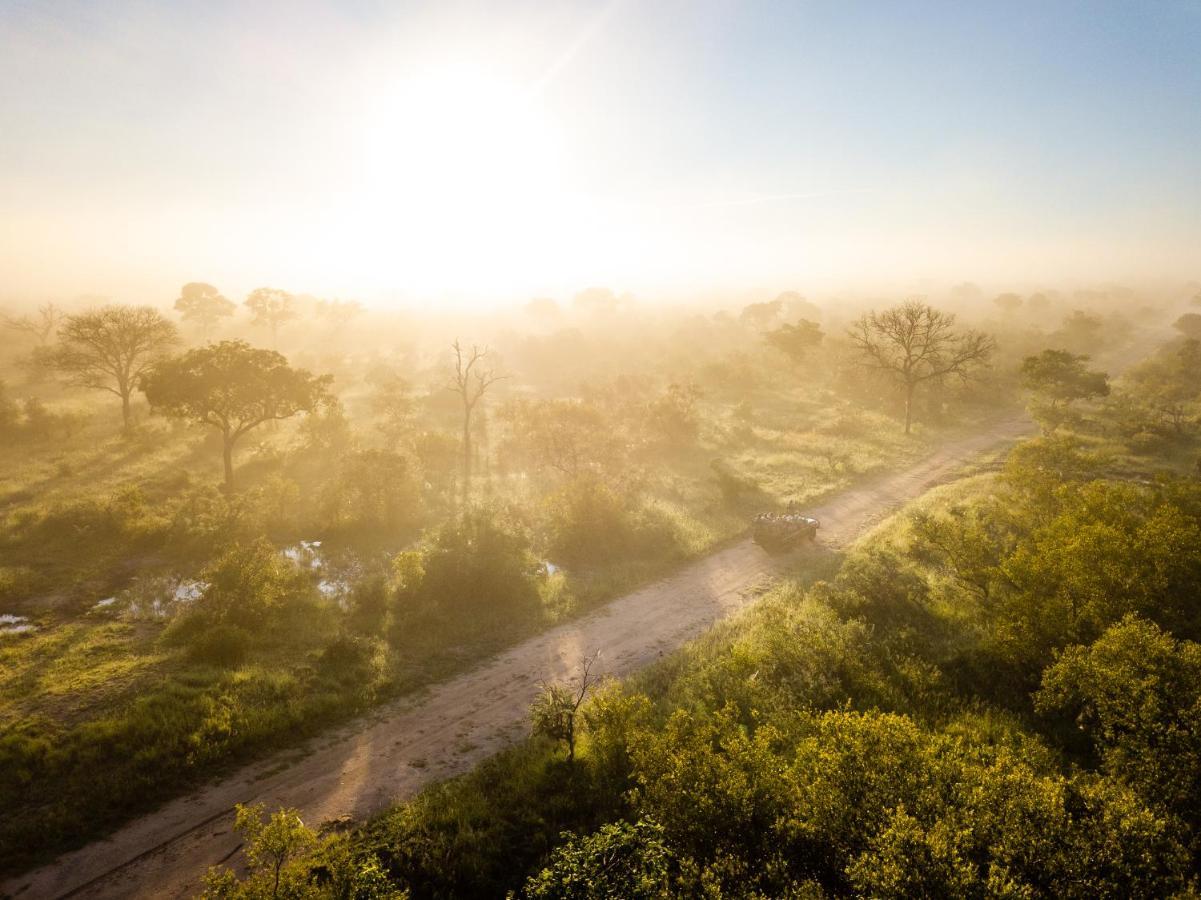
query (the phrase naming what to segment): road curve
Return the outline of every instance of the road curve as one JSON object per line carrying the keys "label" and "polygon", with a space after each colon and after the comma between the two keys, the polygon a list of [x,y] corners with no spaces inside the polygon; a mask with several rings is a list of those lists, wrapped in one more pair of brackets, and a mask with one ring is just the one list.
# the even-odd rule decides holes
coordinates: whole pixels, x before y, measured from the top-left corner
{"label": "road curve", "polygon": [[[316,824],[345,815],[359,821],[413,795],[432,782],[462,773],[527,734],[526,714],[541,679],[571,676],[583,655],[600,649],[602,669],[617,676],[630,673],[702,633],[715,621],[744,607],[768,585],[781,564],[746,538],[687,565],[674,574],[613,601],[594,612],[530,638],[473,669],[417,694],[389,703],[352,724],[311,740],[302,757],[297,750],[281,752],[127,824],[115,833],[1,885],[0,893],[28,900],[44,898],[186,897],[194,893],[206,869],[231,857],[241,844],[231,828],[234,803],[253,802],[299,808],[306,822]],[[976,435],[946,444],[903,472],[886,473],[833,497],[812,511],[822,521],[821,542],[842,546],[906,502],[955,475],[974,457],[1007,445],[1030,431],[1029,420],[1015,415]]]}

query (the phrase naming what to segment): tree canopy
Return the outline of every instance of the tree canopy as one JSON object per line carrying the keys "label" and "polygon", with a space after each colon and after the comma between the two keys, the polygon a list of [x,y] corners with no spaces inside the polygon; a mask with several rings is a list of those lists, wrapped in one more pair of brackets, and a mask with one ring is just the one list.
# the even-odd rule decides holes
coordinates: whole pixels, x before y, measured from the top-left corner
{"label": "tree canopy", "polygon": [[1053,429],[1059,422],[1063,409],[1078,401],[1107,396],[1110,391],[1107,373],[1087,368],[1089,356],[1073,354],[1065,350],[1047,349],[1037,355],[1026,357],[1020,371],[1023,387],[1037,398],[1036,414]]}
{"label": "tree canopy", "polygon": [[223,440],[226,487],[233,487],[232,451],[237,441],[249,431],[267,421],[289,418],[301,412],[311,411],[328,397],[332,376],[315,376],[305,370],[292,368],[284,357],[276,351],[252,348],[243,341],[222,341],[162,362],[143,378],[142,388],[152,407],[166,415],[208,425],[221,432]]}
{"label": "tree canopy", "polygon": [[210,284],[198,282],[192,282],[183,286],[179,297],[175,300],[174,309],[179,312],[184,321],[195,323],[199,327],[202,337],[207,340],[213,329],[221,318],[232,316],[236,308],[235,304],[220,294],[216,287]]}
{"label": "tree canopy", "polygon": [[765,334],[764,338],[768,345],[781,352],[793,362],[798,364],[804,361],[810,351],[820,345],[824,336],[819,324],[802,318],[795,325],[784,323],[780,327]]}
{"label": "tree canopy", "polygon": [[273,350],[276,347],[279,327],[284,324],[298,317],[293,296],[284,290],[266,287],[253,290],[248,296],[244,305],[252,312],[252,324],[268,328],[271,334]]}
{"label": "tree canopy", "polygon": [[956,331],[954,315],[938,310],[919,300],[911,300],[881,312],[868,312],[852,325],[848,335],[867,366],[880,372],[901,385],[905,400],[905,433],[911,431],[913,399],[917,387],[923,383],[948,377],[967,378],[975,368],[986,363],[995,349],[995,340],[990,336],[973,331]]}
{"label": "tree canopy", "polygon": [[131,424],[130,397],[148,370],[168,352],[178,339],[176,328],[154,308],[112,305],[67,317],[60,328],[60,345],[52,359],[55,368],[66,375],[70,382],[82,387],[109,391],[122,399],[123,426],[127,431]]}

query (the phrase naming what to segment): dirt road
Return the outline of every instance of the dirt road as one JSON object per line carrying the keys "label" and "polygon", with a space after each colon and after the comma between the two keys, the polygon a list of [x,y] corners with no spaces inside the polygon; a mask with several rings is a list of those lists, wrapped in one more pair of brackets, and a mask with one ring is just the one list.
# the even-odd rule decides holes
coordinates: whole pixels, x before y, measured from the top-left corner
{"label": "dirt road", "polygon": [[[780,563],[746,539],[686,566],[674,575],[613,601],[595,612],[523,642],[474,669],[415,696],[391,703],[364,719],[312,742],[302,756],[298,751],[279,754],[133,822],[109,837],[66,855],[44,867],[5,883],[1,891],[21,898],[84,897],[179,897],[193,894],[205,869],[234,855],[240,842],[231,830],[232,806],[239,802],[262,802],[269,808],[296,806],[310,825],[347,815],[360,820],[418,792],[426,784],[464,772],[526,734],[526,712],[541,679],[570,676],[583,656],[599,648],[603,670],[618,675],[629,673],[705,631],[714,621],[742,608],[767,586]],[[1011,442],[1032,428],[1024,418],[1014,417],[972,437],[952,442],[903,472],[886,474],[834,497],[813,512],[822,520],[821,542],[836,546],[845,544],[906,501],[954,475],[972,458]]]}

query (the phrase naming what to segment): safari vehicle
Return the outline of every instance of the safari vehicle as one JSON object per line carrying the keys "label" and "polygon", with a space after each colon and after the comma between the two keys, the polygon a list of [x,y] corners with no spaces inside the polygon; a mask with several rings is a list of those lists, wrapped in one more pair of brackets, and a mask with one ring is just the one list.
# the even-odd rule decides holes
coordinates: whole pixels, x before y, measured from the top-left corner
{"label": "safari vehicle", "polygon": [[779,513],[767,512],[755,516],[752,522],[752,535],[755,542],[769,550],[780,550],[789,549],[806,540],[814,540],[821,523],[815,518],[792,512]]}

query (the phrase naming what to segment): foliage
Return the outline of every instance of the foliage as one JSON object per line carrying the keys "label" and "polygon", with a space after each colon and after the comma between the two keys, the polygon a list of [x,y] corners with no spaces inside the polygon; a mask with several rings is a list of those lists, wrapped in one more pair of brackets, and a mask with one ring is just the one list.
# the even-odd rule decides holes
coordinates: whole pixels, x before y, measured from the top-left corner
{"label": "foliage", "polygon": [[160,362],[145,378],[141,386],[153,408],[167,415],[210,426],[222,435],[227,489],[233,484],[232,449],[244,435],[264,422],[289,418],[301,412],[310,411],[327,399],[331,376],[315,376],[304,370],[291,368],[284,357],[274,351],[255,349],[241,341],[223,341],[218,344],[194,349],[177,358]]}
{"label": "foliage", "polygon": [[608,824],[592,834],[580,837],[567,833],[548,861],[547,867],[527,881],[521,896],[536,900],[653,900],[672,896],[669,890],[671,854],[664,842],[662,828],[652,821],[641,819],[634,824],[622,822]]}
{"label": "foliage", "polygon": [[226,668],[234,668],[244,663],[248,655],[252,641],[251,635],[246,629],[230,623],[219,623],[208,627],[199,628],[189,646],[190,656],[198,662]]}
{"label": "foliage", "polygon": [[232,545],[204,571],[203,580],[208,583],[191,614],[207,623],[230,624],[249,629],[255,629],[267,624],[272,615],[278,613],[297,589],[297,576],[267,540],[260,538],[252,542]]}
{"label": "foliage", "polygon": [[778,328],[765,334],[764,339],[770,346],[784,354],[793,364],[799,364],[805,361],[811,350],[820,345],[824,336],[819,324],[802,318],[795,325],[784,323]]}
{"label": "foliage", "polygon": [[140,386],[143,376],[178,341],[176,328],[152,307],[107,306],[98,309],[66,317],[59,331],[60,344],[53,358],[53,364],[73,384],[83,387],[108,391],[121,398],[124,425],[127,430],[132,424],[130,402],[134,390]]}
{"label": "foliage", "polygon": [[1075,402],[1107,396],[1109,392],[1108,378],[1104,372],[1087,370],[1088,357],[1061,350],[1048,349],[1037,355],[1024,359],[1021,369],[1022,386],[1037,398],[1032,410],[1047,430],[1053,430],[1063,423],[1067,408]]}
{"label": "foliage", "polygon": [[1109,628],[1092,645],[1068,647],[1044,673],[1035,704],[1042,712],[1066,717],[1086,734],[1101,758],[1105,771],[1136,789],[1148,804],[1160,805],[1187,819],[1194,828],[1201,824],[1201,644],[1177,640],[1156,625],[1131,615]]}
{"label": "foliage", "polygon": [[183,321],[194,322],[199,328],[203,337],[206,341],[213,329],[221,319],[232,316],[236,308],[235,304],[223,296],[213,285],[200,282],[194,282],[183,285],[180,295],[174,302],[174,309],[179,312]]}
{"label": "foliage", "polygon": [[545,543],[548,555],[558,564],[572,566],[596,566],[651,556],[671,555],[677,543],[670,525],[645,507],[631,490],[620,491],[596,478],[585,475],[567,483],[557,492],[547,497],[543,504]]}
{"label": "foliage", "polygon": [[1149,412],[1149,417],[1155,425],[1167,425],[1176,436],[1183,435],[1189,423],[1196,415],[1201,404],[1201,384],[1196,375],[1201,369],[1201,340],[1189,339],[1178,346],[1162,348],[1159,352],[1130,369],[1123,377],[1123,385],[1131,401]]}
{"label": "foliage", "polygon": [[529,537],[519,523],[498,508],[474,505],[433,531],[417,554],[403,554],[396,560],[399,579],[397,602],[402,614],[413,611],[430,612],[440,617],[458,618],[466,615],[482,621],[533,611],[538,603],[537,579],[541,567],[532,553]]}
{"label": "foliage", "polygon": [[567,479],[577,479],[589,474],[610,479],[618,475],[627,461],[628,448],[609,417],[596,405],[582,401],[563,399],[540,400],[520,399],[505,404],[500,413],[501,419],[509,425],[510,437],[505,449],[508,457],[539,470],[549,470]]}
{"label": "foliage", "polygon": [[651,426],[668,444],[679,445],[695,440],[699,429],[699,420],[697,412],[697,405],[701,395],[699,387],[693,383],[671,383],[665,392],[651,403],[648,412]]}
{"label": "foliage", "polygon": [[240,880],[231,869],[216,867],[210,869],[205,879],[205,890],[201,896],[209,900],[260,900],[267,898],[287,897],[295,900],[405,900],[407,893],[392,887],[374,856],[356,857],[351,854],[344,837],[338,835],[322,836],[305,826],[296,810],[282,809],[265,818],[263,805],[245,806],[240,804],[235,807],[234,828],[244,836],[243,853],[250,871],[245,879]]}
{"label": "foliage", "polygon": [[295,306],[295,300],[288,292],[274,288],[264,287],[253,290],[244,302],[252,315],[252,321],[254,325],[266,327],[270,330],[273,350],[277,344],[279,327],[297,318],[299,314]]}

